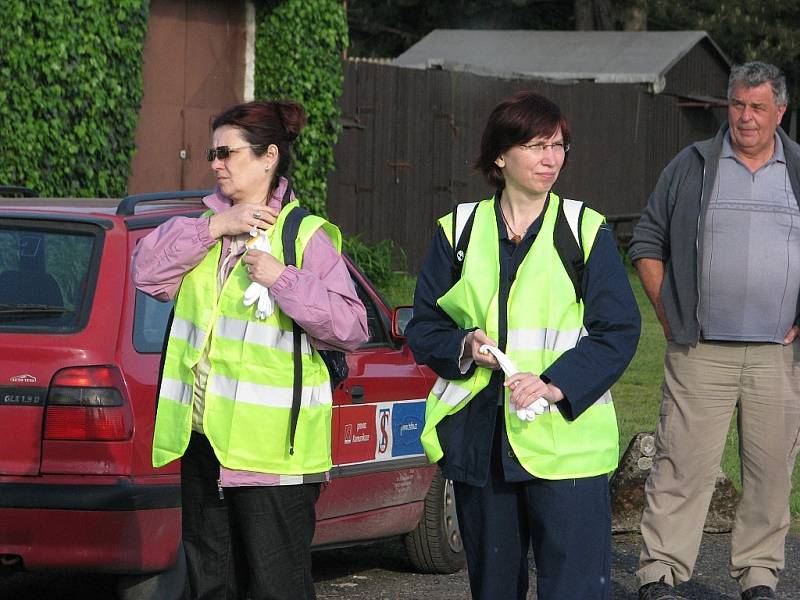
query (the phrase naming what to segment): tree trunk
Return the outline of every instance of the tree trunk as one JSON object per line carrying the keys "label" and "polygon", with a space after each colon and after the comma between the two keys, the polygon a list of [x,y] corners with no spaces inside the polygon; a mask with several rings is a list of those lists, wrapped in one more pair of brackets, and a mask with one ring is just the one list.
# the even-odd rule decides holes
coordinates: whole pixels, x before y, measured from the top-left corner
{"label": "tree trunk", "polygon": [[575,26],[575,30],[582,31],[594,30],[594,9],[592,0],[574,0]]}
{"label": "tree trunk", "polygon": [[623,30],[628,31],[647,31],[647,11],[645,5],[635,5],[629,7],[625,12],[623,23]]}
{"label": "tree trunk", "polygon": [[575,30],[615,30],[615,21],[613,8],[610,0],[574,0]]}
{"label": "tree trunk", "polygon": [[610,0],[594,0],[595,18],[596,29],[606,31],[615,30],[615,21],[613,8]]}

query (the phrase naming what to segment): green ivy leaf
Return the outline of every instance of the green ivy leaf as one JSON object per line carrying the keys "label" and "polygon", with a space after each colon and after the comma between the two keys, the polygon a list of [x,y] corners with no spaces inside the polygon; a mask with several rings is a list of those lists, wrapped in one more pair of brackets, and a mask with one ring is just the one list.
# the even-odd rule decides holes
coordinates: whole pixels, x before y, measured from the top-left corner
{"label": "green ivy leaf", "polygon": [[277,3],[264,0],[257,5],[255,85],[256,97],[262,99],[290,98],[304,104],[309,121],[295,144],[295,166],[292,174],[300,201],[312,212],[324,215],[328,174],[333,168],[333,150],[339,132],[338,119],[340,115],[338,100],[342,90],[341,55],[347,44],[347,25],[342,3],[336,0],[283,0]]}
{"label": "green ivy leaf", "polygon": [[[142,94],[141,57],[146,31],[149,2],[145,0],[121,0],[111,3],[100,0],[56,0],[32,2],[28,0],[5,0],[4,6],[5,27],[0,29],[0,112],[3,124],[0,131],[0,183],[31,186],[48,196],[84,196],[121,195],[125,192],[134,145],[134,133]],[[118,45],[129,46],[130,51],[112,56],[108,49]],[[109,152],[109,147],[122,148],[122,152]]]}

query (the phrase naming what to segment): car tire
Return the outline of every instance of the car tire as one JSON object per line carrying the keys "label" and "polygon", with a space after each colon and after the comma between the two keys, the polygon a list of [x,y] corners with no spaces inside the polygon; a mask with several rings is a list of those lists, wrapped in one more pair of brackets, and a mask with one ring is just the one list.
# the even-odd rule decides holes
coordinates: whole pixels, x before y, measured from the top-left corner
{"label": "car tire", "polygon": [[170,569],[159,572],[135,575],[121,575],[117,581],[117,596],[119,600],[182,600],[189,597],[188,592],[188,582],[186,562],[182,543],[178,549],[176,564]]}
{"label": "car tire", "polygon": [[425,499],[423,514],[416,528],[405,536],[405,545],[408,556],[415,569],[423,573],[449,574],[463,569],[466,561],[455,506],[455,501],[452,482],[442,476],[441,472],[437,470]]}

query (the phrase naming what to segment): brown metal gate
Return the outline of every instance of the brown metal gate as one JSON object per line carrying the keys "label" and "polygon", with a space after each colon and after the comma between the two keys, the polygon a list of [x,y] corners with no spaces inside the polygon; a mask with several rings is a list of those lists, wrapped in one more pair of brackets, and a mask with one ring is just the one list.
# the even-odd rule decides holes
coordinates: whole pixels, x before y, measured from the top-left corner
{"label": "brown metal gate", "polygon": [[211,117],[225,108],[242,101],[244,88],[245,12],[244,1],[221,2],[213,0],[151,0],[148,30],[144,51],[144,94],[135,138],[137,150],[133,158],[127,193],[199,188],[213,186],[213,177],[203,154],[209,142]]}

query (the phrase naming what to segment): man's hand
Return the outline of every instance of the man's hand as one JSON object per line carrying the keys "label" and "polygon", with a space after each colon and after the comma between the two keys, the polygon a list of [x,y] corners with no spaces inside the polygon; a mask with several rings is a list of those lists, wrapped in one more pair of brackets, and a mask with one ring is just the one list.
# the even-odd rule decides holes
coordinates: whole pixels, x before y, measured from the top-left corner
{"label": "man's hand", "polygon": [[661,260],[646,258],[641,258],[634,263],[637,270],[645,292],[654,308],[657,317],[662,327],[666,341],[672,341],[672,336],[669,324],[667,320],[663,304],[660,295],[664,277],[664,264]]}
{"label": "man's hand", "polygon": [[786,334],[783,341],[784,345],[788,345],[792,343],[797,339],[800,334],[800,326],[794,324]]}

